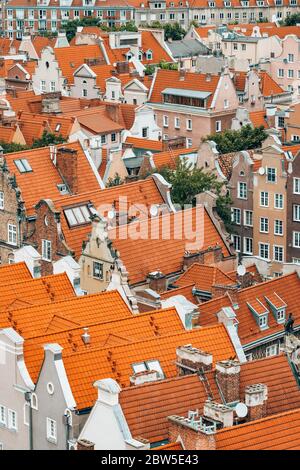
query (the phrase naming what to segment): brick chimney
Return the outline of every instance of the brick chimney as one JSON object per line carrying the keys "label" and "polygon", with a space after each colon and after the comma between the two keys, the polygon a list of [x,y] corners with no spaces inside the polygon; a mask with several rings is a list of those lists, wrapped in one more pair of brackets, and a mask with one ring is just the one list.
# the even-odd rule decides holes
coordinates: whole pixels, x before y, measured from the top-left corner
{"label": "brick chimney", "polygon": [[56,164],[58,170],[62,178],[72,194],[78,193],[78,158],[77,151],[71,148],[67,147],[61,147],[57,149]]}
{"label": "brick chimney", "polygon": [[118,74],[130,73],[129,72],[129,62],[127,61],[116,62],[116,69]]}
{"label": "brick chimney", "polygon": [[185,345],[176,349],[177,362],[176,360],[177,370],[179,375],[185,375],[193,373],[198,370],[202,370],[207,371],[212,369],[213,358],[212,354],[208,353],[192,347],[192,345]]}
{"label": "brick chimney", "polygon": [[147,275],[147,279],[149,283],[149,288],[157,292],[164,292],[167,288],[167,282],[166,277],[162,272],[158,270],[158,271],[150,273]]}
{"label": "brick chimney", "polygon": [[268,390],[267,385],[259,383],[258,384],[250,385],[245,388],[245,403],[248,407],[248,417],[249,421],[260,419],[266,417],[267,413],[267,408]]}
{"label": "brick chimney", "polygon": [[109,118],[113,121],[119,124],[120,124],[120,107],[118,103],[106,103],[105,106],[106,112]]}
{"label": "brick chimney", "polygon": [[216,363],[216,379],[222,394],[226,403],[230,403],[232,402],[239,401],[240,373],[240,363],[236,360],[224,360]]}
{"label": "brick chimney", "polygon": [[277,108],[275,105],[271,104],[267,104],[265,107],[266,116],[266,120],[270,128],[275,128],[275,116]]}
{"label": "brick chimney", "polygon": [[223,424],[223,427],[228,427],[233,426],[233,416],[234,412],[232,408],[223,404],[217,403],[210,400],[207,400],[204,405],[203,412],[204,416],[220,422]]}
{"label": "brick chimney", "polygon": [[197,412],[189,412],[188,418],[181,417],[176,415],[168,417],[169,425],[169,442],[177,442],[179,439],[183,444],[185,450],[216,450],[216,442],[215,438],[216,428],[216,423],[201,416],[199,418]]}
{"label": "brick chimney", "polygon": [[83,439],[81,439],[77,441],[77,450],[94,450],[95,445],[94,443],[89,441],[90,440]]}

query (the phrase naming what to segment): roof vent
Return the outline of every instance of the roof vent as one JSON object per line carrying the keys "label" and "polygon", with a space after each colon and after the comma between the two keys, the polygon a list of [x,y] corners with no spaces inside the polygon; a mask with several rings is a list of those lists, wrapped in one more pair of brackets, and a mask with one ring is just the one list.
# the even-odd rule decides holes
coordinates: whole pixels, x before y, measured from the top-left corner
{"label": "roof vent", "polygon": [[90,344],[91,336],[90,338],[89,329],[90,328],[86,327],[82,329],[84,330],[84,332],[81,336],[83,343],[86,345]]}

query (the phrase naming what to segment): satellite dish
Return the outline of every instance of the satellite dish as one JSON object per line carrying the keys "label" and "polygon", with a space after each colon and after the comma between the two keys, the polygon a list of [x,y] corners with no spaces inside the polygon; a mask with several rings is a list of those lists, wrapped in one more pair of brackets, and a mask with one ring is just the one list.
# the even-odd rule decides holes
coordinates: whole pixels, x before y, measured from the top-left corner
{"label": "satellite dish", "polygon": [[260,175],[264,175],[265,173],[265,168],[264,167],[260,167],[258,170],[258,172]]}
{"label": "satellite dish", "polygon": [[246,269],[244,265],[239,265],[237,269],[237,272],[239,276],[244,276],[246,273]]}
{"label": "satellite dish", "polygon": [[153,218],[154,217],[158,215],[158,207],[155,205],[151,205],[150,210],[150,214]]}
{"label": "satellite dish", "polygon": [[115,215],[115,211],[113,210],[109,210],[107,214],[108,219],[110,220],[114,219]]}
{"label": "satellite dish", "polygon": [[247,416],[248,412],[248,407],[243,403],[241,402],[237,404],[235,408],[235,411],[238,417],[243,418]]}

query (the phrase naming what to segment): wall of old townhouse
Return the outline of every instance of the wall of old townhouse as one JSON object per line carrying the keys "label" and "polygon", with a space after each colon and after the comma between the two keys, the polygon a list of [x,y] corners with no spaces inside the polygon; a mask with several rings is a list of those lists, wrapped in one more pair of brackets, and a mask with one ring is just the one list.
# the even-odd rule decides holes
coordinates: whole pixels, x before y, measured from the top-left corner
{"label": "wall of old townhouse", "polygon": [[[60,68],[55,56],[53,49],[47,46],[41,53],[41,57],[38,61],[38,64],[32,77],[33,89],[36,94],[41,94],[44,90],[46,92],[59,91],[63,92],[66,88],[64,84],[64,79]],[[41,81],[45,81],[45,89],[43,90],[41,86]],[[52,82],[55,83],[55,91],[51,84]]]}

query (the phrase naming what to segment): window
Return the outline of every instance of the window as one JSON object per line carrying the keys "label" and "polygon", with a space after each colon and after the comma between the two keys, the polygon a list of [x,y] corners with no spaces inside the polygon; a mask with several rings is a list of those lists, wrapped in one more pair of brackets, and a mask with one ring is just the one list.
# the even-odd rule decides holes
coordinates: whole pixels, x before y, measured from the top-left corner
{"label": "window", "polygon": [[229,106],[229,101],[230,100],[226,99],[224,101],[224,109],[228,108]]}
{"label": "window", "polygon": [[253,254],[253,239],[248,237],[244,237],[244,253],[247,254]]}
{"label": "window", "polygon": [[164,127],[168,127],[168,116],[164,115],[163,118],[163,125]]}
{"label": "window", "polygon": [[94,278],[103,280],[103,264],[99,262],[93,261],[93,276]]}
{"label": "window", "polygon": [[293,205],[293,221],[300,222],[300,205]]}
{"label": "window", "polygon": [[253,212],[254,211],[246,210],[244,212],[244,225],[249,226],[253,226]]}
{"label": "window", "polygon": [[289,69],[288,72],[288,78],[294,78],[294,70],[293,69]]}
{"label": "window", "polygon": [[243,199],[247,199],[247,184],[244,182],[239,182],[238,185],[238,198]]}
{"label": "window", "polygon": [[187,119],[186,124],[186,129],[188,130],[192,130],[192,121],[191,119]]}
{"label": "window", "polygon": [[112,133],[111,136],[111,142],[116,142],[116,133]]}
{"label": "window", "polygon": [[215,131],[217,132],[221,132],[222,127],[221,125],[221,121],[219,120],[215,122]]}
{"label": "window", "polygon": [[300,232],[295,232],[294,230],[293,235],[293,247],[296,248],[300,248]]}
{"label": "window", "polygon": [[85,89],[82,89],[82,95],[83,97],[87,97],[88,96],[88,92],[87,89],[83,88]]}
{"label": "window", "polygon": [[269,219],[264,217],[261,217],[260,220],[260,232],[264,233],[268,233],[269,231]]}
{"label": "window", "polygon": [[52,259],[52,254],[51,241],[43,239],[42,240],[42,259],[46,261],[51,261]]}
{"label": "window", "polygon": [[277,311],[277,321],[279,322],[283,322],[285,319],[285,308],[283,308],[278,310]]}
{"label": "window", "polygon": [[269,244],[261,243],[259,243],[259,256],[264,259],[269,260]]}
{"label": "window", "polygon": [[284,260],[284,256],[283,255],[284,251],[282,246],[273,245],[273,257],[274,261],[281,262],[285,261]]}
{"label": "window", "polygon": [[143,129],[142,127],[142,137],[144,138],[148,138],[149,133],[149,129],[148,127],[144,127]]}
{"label": "window", "polygon": [[288,62],[294,62],[294,55],[292,54],[288,54]]}
{"label": "window", "polygon": [[16,225],[10,224],[8,224],[8,243],[12,244],[13,245],[17,245],[17,229]]}
{"label": "window", "polygon": [[14,162],[20,173],[23,173],[32,172],[32,169],[27,159],[16,159],[18,160],[14,160]]}
{"label": "window", "polygon": [[281,235],[282,237],[283,233],[283,221],[278,219],[277,218],[274,222],[274,234],[277,235]]}
{"label": "window", "polygon": [[237,235],[232,235],[232,240],[234,248],[236,252],[240,252],[241,250],[241,237]]}
{"label": "window", "polygon": [[276,193],[274,196],[274,208],[279,209],[283,209],[283,194]]}
{"label": "window", "polygon": [[175,117],[174,123],[174,127],[177,129],[181,128],[180,127],[180,119],[177,117]]}
{"label": "window", "polygon": [[146,60],[152,60],[153,56],[153,54],[151,50],[148,50],[146,53]]}
{"label": "window", "polygon": [[57,430],[56,421],[50,418],[47,418],[47,439],[51,441],[52,442],[56,442],[57,438]]}
{"label": "window", "polygon": [[74,226],[82,224],[89,223],[90,221],[90,213],[86,205],[73,208],[64,210],[64,213],[67,219],[68,223],[71,227]]}
{"label": "window", "polygon": [[55,92],[56,90],[56,83],[55,81],[51,81],[50,84],[50,90],[51,92]]}
{"label": "window", "polygon": [[274,356],[278,354],[278,346],[279,345],[276,344],[266,347],[266,357]]}
{"label": "window", "polygon": [[135,374],[142,372],[149,371],[154,371],[158,372],[160,377],[163,378],[164,374],[160,364],[158,360],[152,359],[153,360],[148,360],[143,362],[132,364],[132,367]]}
{"label": "window", "polygon": [[0,194],[0,209],[2,209],[3,211],[4,207],[4,192],[1,191]]}
{"label": "window", "polygon": [[187,148],[191,148],[192,146],[192,139],[188,138],[187,141]]}
{"label": "window", "polygon": [[264,207],[268,207],[269,205],[269,193],[264,191],[263,190],[260,194],[260,206]]}
{"label": "window", "polygon": [[283,78],[284,76],[284,69],[280,68],[278,70],[278,78]]}
{"label": "window", "polygon": [[7,422],[6,415],[6,407],[2,405],[0,405],[0,425],[5,426],[6,426]]}
{"label": "window", "polygon": [[241,47],[243,51],[246,51],[246,44],[242,44]]}
{"label": "window", "polygon": [[275,183],[276,181],[276,168],[267,168],[267,182]]}
{"label": "window", "polygon": [[101,144],[106,144],[106,135],[102,134],[104,135],[101,135]]}
{"label": "window", "polygon": [[238,44],[237,43],[233,43],[233,48],[234,50],[238,50]]}
{"label": "window", "polygon": [[265,328],[267,325],[267,316],[265,315],[261,316],[259,318],[259,324],[260,328]]}
{"label": "window", "polygon": [[241,210],[238,208],[232,208],[232,222],[234,222],[236,224],[240,225],[241,223]]}
{"label": "window", "polygon": [[296,194],[300,194],[300,178],[298,178],[294,177],[293,180],[293,193]]}
{"label": "window", "polygon": [[8,409],[8,428],[12,430],[17,430],[17,415],[15,411],[14,410]]}
{"label": "window", "polygon": [[41,92],[46,92],[46,82],[43,80],[41,80],[40,85]]}

